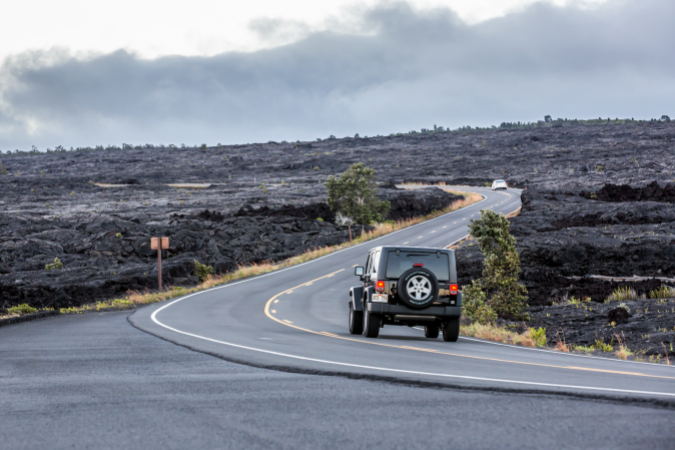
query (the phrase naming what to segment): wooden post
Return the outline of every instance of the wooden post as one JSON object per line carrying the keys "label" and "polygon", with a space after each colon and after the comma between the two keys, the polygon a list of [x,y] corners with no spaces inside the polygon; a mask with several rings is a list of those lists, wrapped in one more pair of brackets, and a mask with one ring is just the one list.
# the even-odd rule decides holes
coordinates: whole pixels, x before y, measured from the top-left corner
{"label": "wooden post", "polygon": [[169,237],[151,237],[151,249],[157,250],[158,254],[158,285],[159,291],[162,291],[162,257],[161,259],[162,250],[167,250],[169,247]]}

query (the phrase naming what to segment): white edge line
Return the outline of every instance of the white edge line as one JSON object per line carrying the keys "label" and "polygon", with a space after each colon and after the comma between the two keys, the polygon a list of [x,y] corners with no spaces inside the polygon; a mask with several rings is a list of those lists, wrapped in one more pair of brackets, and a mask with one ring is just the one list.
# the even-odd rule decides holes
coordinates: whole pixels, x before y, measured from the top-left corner
{"label": "white edge line", "polygon": [[[542,352],[556,355],[600,360],[624,364],[628,363],[632,364],[645,365],[654,368],[660,367],[666,370],[673,370],[675,367],[659,364],[644,362],[625,360],[614,359],[602,357],[573,353],[537,348],[533,348],[511,344],[502,343],[476,338],[460,335],[459,339],[482,343],[492,345],[508,347],[518,350]],[[423,329],[416,327],[412,327],[413,329],[424,332]]]}
{"label": "white edge line", "polygon": [[266,350],[222,341],[182,331],[163,324],[156,319],[156,314],[165,308],[199,293],[196,293],[176,300],[156,310],[151,316],[152,320],[157,324],[171,331],[188,336],[219,344],[247,350],[253,351],[300,360],[363,369],[408,374],[481,381],[496,382],[501,383],[534,386],[609,392],[628,394],[636,394],[675,397],[675,393],[667,393],[595,387],[568,385],[499,379],[480,377],[445,374],[379,367],[339,362],[312,358]]}

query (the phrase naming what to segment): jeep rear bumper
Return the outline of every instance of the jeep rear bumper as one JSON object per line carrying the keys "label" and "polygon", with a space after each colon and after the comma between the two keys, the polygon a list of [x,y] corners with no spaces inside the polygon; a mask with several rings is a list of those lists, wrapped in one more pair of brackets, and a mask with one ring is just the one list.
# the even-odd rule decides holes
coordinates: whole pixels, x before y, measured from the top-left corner
{"label": "jeep rear bumper", "polygon": [[461,316],[462,306],[432,306],[422,310],[415,310],[402,305],[394,305],[382,303],[373,303],[367,302],[367,308],[370,313],[381,315],[390,315],[395,316],[399,315],[404,316],[427,316],[431,319],[435,317],[440,318],[444,318],[457,317]]}

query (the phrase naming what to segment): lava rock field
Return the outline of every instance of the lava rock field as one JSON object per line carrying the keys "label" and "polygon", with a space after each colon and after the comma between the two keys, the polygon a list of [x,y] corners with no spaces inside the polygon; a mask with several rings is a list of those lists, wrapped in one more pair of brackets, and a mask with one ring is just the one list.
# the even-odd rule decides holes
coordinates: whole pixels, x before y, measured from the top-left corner
{"label": "lava rock field", "polygon": [[[675,198],[675,123],[626,121],[582,126],[573,122],[507,128],[471,129],[371,137],[207,147],[75,151],[62,153],[0,155],[6,174],[0,175],[0,309],[20,303],[61,307],[114,297],[127,292],[156,286],[155,255],[149,248],[149,236],[168,235],[172,243],[165,262],[167,285],[187,285],[196,283],[191,264],[195,258],[225,272],[246,263],[279,260],[318,246],[337,244],[348,239],[346,227],[335,224],[332,212],[325,206],[325,179],[360,161],[377,170],[381,197],[392,201],[391,220],[422,215],[449,205],[456,197],[433,188],[414,193],[390,188],[393,183],[417,182],[483,186],[500,177],[523,191],[523,209],[511,222],[523,266],[521,279],[528,289],[533,321],[548,308],[561,308],[566,299],[589,297],[606,320],[609,309],[602,301],[618,286],[631,286],[641,295],[663,284],[675,285],[675,210],[671,204]],[[469,240],[458,248],[460,284],[480,276],[482,264],[478,247]],[[629,341],[664,328],[671,331],[660,336],[666,346],[675,341],[675,316],[661,312],[661,319],[641,315],[644,328],[625,334]],[[583,321],[554,323],[547,315],[549,340],[563,329],[568,342],[587,342]],[[56,256],[64,263],[64,270],[43,270]],[[615,328],[627,327],[638,318],[634,314]]]}

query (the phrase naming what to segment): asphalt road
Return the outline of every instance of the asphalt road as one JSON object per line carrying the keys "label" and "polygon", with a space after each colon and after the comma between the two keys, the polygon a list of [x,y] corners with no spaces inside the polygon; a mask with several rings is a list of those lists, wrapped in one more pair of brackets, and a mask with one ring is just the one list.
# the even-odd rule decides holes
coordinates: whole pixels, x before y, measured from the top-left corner
{"label": "asphalt road", "polygon": [[630,404],[560,396],[513,394],[411,386],[338,377],[295,374],[240,365],[174,345],[131,327],[126,319],[130,312],[108,312],[59,317],[0,328],[0,447],[4,450],[27,449],[360,449],[418,449],[441,448],[464,449],[673,449],[675,410],[648,404]]}
{"label": "asphalt road", "polygon": [[[670,368],[561,355],[463,339],[456,343],[424,340],[418,330],[385,327],[380,338],[372,341],[348,335],[346,327],[346,288],[355,282],[350,266],[362,262],[364,250],[374,242],[308,264],[135,312],[108,312],[59,317],[0,328],[0,449],[120,448],[127,449],[178,448],[385,449],[445,447],[461,449],[528,448],[671,448],[675,447],[673,384]],[[499,194],[476,206],[389,237],[397,239],[418,239],[426,245],[445,245],[462,236],[461,221],[488,205],[510,211],[518,201]],[[165,339],[160,339],[131,326],[128,321]]]}
{"label": "asphalt road", "polygon": [[504,345],[463,337],[456,343],[425,339],[420,330],[403,327],[384,327],[378,339],[349,335],[347,327],[349,287],[360,283],[353,273],[352,266],[365,264],[367,249],[380,245],[417,245],[445,247],[466,235],[468,222],[487,207],[506,214],[520,207],[519,191],[493,192],[489,189],[472,188],[486,197],[482,202],[435,219],[298,266],[184,297],[167,303],[140,310],[130,318],[134,326],[175,343],[229,360],[261,367],[282,369],[299,373],[332,374],[467,388],[488,389],[516,392],[541,392],[621,398],[645,398],[675,401],[675,367],[631,362]]}

